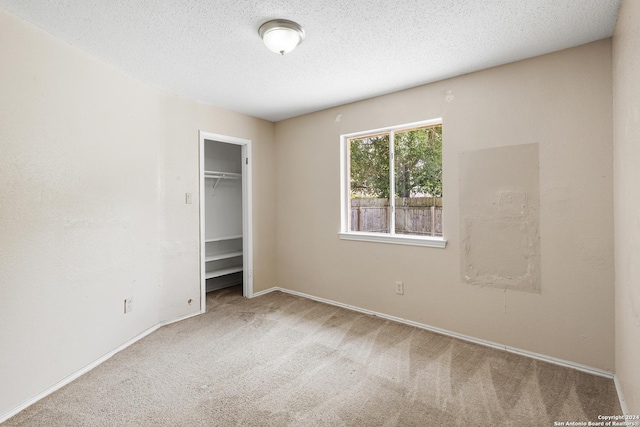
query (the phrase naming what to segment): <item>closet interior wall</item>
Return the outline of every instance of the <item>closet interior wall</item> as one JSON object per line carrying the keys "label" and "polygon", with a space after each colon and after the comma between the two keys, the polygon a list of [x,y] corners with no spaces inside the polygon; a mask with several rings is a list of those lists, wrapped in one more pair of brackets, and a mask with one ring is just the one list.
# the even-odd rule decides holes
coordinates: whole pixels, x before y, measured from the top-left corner
{"label": "closet interior wall", "polygon": [[204,191],[205,213],[205,266],[206,288],[207,292],[242,283],[243,277],[243,244],[242,201],[242,149],[240,145],[215,141],[205,140],[204,149],[204,167],[205,187]]}

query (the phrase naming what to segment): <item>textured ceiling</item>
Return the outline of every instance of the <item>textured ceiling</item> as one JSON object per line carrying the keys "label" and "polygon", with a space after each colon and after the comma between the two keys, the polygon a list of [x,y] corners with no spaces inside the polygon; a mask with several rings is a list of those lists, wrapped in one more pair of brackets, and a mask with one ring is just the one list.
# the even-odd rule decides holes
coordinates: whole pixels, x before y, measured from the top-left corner
{"label": "textured ceiling", "polygon": [[[621,0],[265,0],[0,0],[0,6],[142,81],[164,91],[269,120],[276,121],[314,111],[606,38],[612,35]],[[262,23],[275,17],[293,20],[305,27],[306,39],[296,50],[282,57],[266,49],[256,32]]]}

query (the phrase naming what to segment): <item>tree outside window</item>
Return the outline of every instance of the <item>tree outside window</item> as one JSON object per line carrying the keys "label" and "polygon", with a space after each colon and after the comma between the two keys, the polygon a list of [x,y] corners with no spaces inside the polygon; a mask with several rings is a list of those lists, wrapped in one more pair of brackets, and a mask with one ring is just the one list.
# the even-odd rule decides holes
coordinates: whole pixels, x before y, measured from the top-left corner
{"label": "tree outside window", "polygon": [[[350,216],[349,231],[417,235],[442,237],[442,123],[419,127],[393,130],[375,134],[360,136],[348,139]],[[389,194],[392,187],[394,190],[393,195]]]}

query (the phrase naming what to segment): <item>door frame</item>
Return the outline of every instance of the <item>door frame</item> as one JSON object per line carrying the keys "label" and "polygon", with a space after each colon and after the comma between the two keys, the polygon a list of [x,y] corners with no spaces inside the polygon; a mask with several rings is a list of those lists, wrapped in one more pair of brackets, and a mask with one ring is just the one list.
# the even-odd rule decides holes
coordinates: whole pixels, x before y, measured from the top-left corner
{"label": "door frame", "polygon": [[206,312],[206,301],[205,234],[205,182],[204,173],[205,169],[204,160],[204,154],[205,140],[240,145],[242,152],[242,217],[243,239],[243,296],[250,299],[253,295],[253,247],[252,214],[252,178],[251,140],[199,130],[199,211],[200,247],[199,260],[201,295],[200,309],[202,313]]}

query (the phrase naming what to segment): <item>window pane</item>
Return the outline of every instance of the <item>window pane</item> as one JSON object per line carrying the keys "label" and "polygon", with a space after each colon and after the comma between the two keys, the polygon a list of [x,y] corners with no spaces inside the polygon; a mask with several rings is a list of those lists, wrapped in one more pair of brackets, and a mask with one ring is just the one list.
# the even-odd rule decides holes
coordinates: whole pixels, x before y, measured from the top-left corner
{"label": "window pane", "polygon": [[395,207],[395,234],[403,234],[433,236],[442,237],[442,125],[394,133]]}
{"label": "window pane", "polygon": [[389,199],[390,195],[389,146],[389,134],[383,134],[358,138],[349,139],[350,175],[350,209],[349,231],[358,231],[390,233],[390,206]]}

